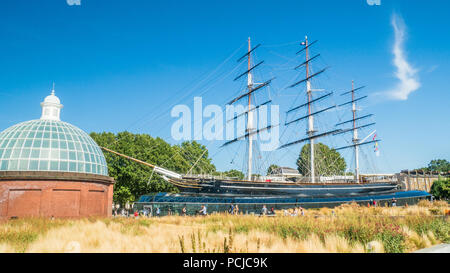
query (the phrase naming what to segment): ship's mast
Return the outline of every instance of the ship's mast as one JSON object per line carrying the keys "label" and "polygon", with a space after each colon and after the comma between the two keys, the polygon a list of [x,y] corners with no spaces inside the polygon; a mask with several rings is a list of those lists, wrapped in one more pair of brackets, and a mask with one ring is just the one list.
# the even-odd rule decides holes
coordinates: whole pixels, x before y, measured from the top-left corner
{"label": "ship's mast", "polygon": [[247,133],[249,134],[248,139],[248,172],[247,176],[248,180],[252,180],[252,160],[253,140],[253,136],[251,133],[253,129],[253,111],[250,111],[251,105],[251,92],[253,87],[253,83],[252,74],[250,70],[251,68],[251,41],[249,36],[248,41],[248,71],[249,71],[247,75],[248,80],[248,84],[247,85],[249,94],[248,97],[248,107],[249,111],[247,115]]}
{"label": "ship's mast", "polygon": [[335,149],[338,150],[350,148],[354,148],[355,170],[355,182],[359,183],[360,179],[359,160],[359,146],[365,145],[381,141],[380,139],[365,142],[365,139],[361,141],[358,135],[358,130],[364,128],[372,126],[377,123],[371,123],[362,125],[358,125],[358,122],[374,115],[370,114],[358,117],[357,114],[357,102],[364,99],[368,97],[367,95],[362,97],[356,98],[355,93],[366,86],[355,88],[353,79],[352,82],[352,89],[340,95],[342,96],[351,94],[351,101],[344,103],[339,105],[339,107],[351,104],[352,106],[351,110],[352,112],[352,119],[336,124],[336,126],[340,126],[345,124],[352,123],[352,127],[347,129],[343,129],[335,134],[342,134],[352,132],[353,134],[352,141],[352,145],[347,146]]}
{"label": "ship's mast", "polygon": [[357,111],[356,107],[355,94],[354,86],[354,82],[352,79],[352,93],[351,91],[352,97],[352,102],[353,122],[353,137],[352,141],[355,146],[354,146],[355,166],[355,180],[358,184],[359,182],[359,145],[356,145],[359,143],[358,134],[358,130],[356,126],[357,113],[355,112]]}
{"label": "ship's mast", "polygon": [[310,162],[309,166],[310,176],[311,183],[316,183],[315,172],[315,150],[314,152],[315,139],[323,137],[340,132],[340,129],[336,129],[318,134],[314,126],[314,116],[316,115],[332,109],[336,107],[335,105],[313,112],[312,105],[315,103],[331,96],[334,92],[330,92],[315,98],[313,96],[313,91],[324,91],[322,90],[313,90],[311,84],[311,79],[323,73],[327,68],[323,69],[313,74],[310,73],[310,62],[320,56],[320,54],[310,57],[309,48],[318,41],[317,40],[310,43],[307,36],[305,36],[305,40],[300,44],[304,47],[296,53],[298,54],[305,51],[307,60],[293,69],[297,69],[305,66],[306,70],[306,78],[303,79],[287,87],[288,88],[293,88],[302,83],[306,83],[307,102],[303,104],[293,108],[286,112],[287,114],[292,113],[307,106],[307,113],[306,115],[288,122],[286,121],[285,125],[289,125],[304,120],[307,122],[307,137],[281,146],[280,149],[304,142],[309,142],[310,146]]}
{"label": "ship's mast", "polygon": [[315,183],[315,176],[314,153],[314,138],[311,137],[314,135],[314,118],[312,114],[311,116],[311,106],[312,108],[311,101],[312,96],[311,91],[312,93],[311,86],[311,81],[309,78],[309,55],[308,38],[309,37],[305,36],[306,60],[306,79],[308,79],[306,82],[307,93],[308,109],[308,135],[310,138],[310,169],[311,173],[310,175],[311,179],[311,183]]}
{"label": "ship's mast", "polygon": [[248,139],[248,156],[247,160],[248,170],[247,176],[248,180],[252,180],[252,170],[253,164],[252,160],[253,150],[253,135],[258,134],[261,132],[268,130],[276,126],[270,125],[264,128],[257,128],[253,123],[254,119],[253,112],[259,108],[272,102],[271,99],[259,105],[252,106],[252,95],[257,91],[259,91],[271,84],[272,79],[262,83],[255,83],[253,79],[252,71],[264,63],[264,60],[252,66],[252,60],[251,56],[252,52],[258,48],[260,44],[257,45],[251,49],[251,41],[248,37],[248,48],[247,53],[237,60],[239,62],[243,61],[246,57],[247,61],[247,70],[235,78],[234,81],[238,80],[247,75],[247,86],[245,93],[235,98],[226,104],[231,105],[247,97],[248,103],[248,107],[245,112],[238,114],[226,122],[234,122],[239,117],[246,114],[247,120],[245,134],[223,144],[222,147],[243,139]]}

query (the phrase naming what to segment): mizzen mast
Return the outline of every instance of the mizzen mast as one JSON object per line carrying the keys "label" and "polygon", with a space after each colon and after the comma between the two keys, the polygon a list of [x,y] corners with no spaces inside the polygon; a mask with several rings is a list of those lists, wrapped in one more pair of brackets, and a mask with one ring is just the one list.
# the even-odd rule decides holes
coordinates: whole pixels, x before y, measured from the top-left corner
{"label": "mizzen mast", "polygon": [[[247,128],[247,132],[249,135],[248,138],[248,163],[247,161],[248,168],[247,180],[252,180],[252,162],[253,140],[253,135],[250,134],[254,129],[253,126],[253,111],[248,111]],[[251,53],[250,55],[251,47],[251,41],[249,36],[248,41],[248,71],[247,75],[248,81],[247,88],[248,86],[248,92],[250,93],[253,87],[253,80],[251,70]],[[249,94],[248,97],[248,109],[250,110],[251,108],[251,94]]]}
{"label": "mizzen mast", "polygon": [[311,113],[311,102],[312,98],[311,89],[311,80],[309,77],[309,62],[310,64],[309,55],[309,50],[308,39],[306,35],[305,37],[305,41],[301,44],[305,45],[306,64],[306,85],[308,101],[308,129],[307,133],[310,138],[310,159],[311,183],[315,183],[315,177],[314,154],[314,140],[312,137],[314,134],[314,117]]}
{"label": "mizzen mast", "polygon": [[359,126],[358,123],[359,121],[373,116],[373,114],[369,114],[361,117],[357,117],[357,102],[363,100],[369,96],[364,96],[357,98],[355,96],[356,91],[362,90],[365,86],[362,86],[355,89],[354,85],[354,81],[352,79],[352,89],[340,95],[342,96],[351,94],[351,101],[344,103],[339,105],[339,107],[351,104],[353,108],[351,108],[353,119],[336,124],[336,126],[345,125],[343,124],[352,123],[352,128],[344,129],[334,135],[341,134],[351,132],[353,133],[352,141],[353,145],[342,147],[335,150],[338,150],[352,148],[354,149],[355,169],[355,180],[358,184],[360,180],[359,159],[359,146],[368,144],[380,141],[379,139],[366,142],[360,140],[358,136],[358,130],[364,128],[372,126],[377,123],[371,123]]}
{"label": "mizzen mast", "polygon": [[[354,91],[354,81],[352,80],[352,98],[353,104],[352,102],[353,122],[353,137],[352,142],[356,145],[359,141],[358,136],[358,131],[356,128],[356,115],[357,117],[356,109],[356,105]],[[355,158],[355,178],[356,182],[359,182],[359,146],[355,145],[354,150]]]}

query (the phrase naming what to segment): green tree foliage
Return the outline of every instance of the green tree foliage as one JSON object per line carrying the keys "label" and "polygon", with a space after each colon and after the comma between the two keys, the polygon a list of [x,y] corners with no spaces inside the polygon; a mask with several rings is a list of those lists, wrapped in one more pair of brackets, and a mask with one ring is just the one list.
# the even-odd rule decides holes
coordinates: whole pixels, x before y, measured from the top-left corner
{"label": "green tree foliage", "polygon": [[122,186],[115,186],[114,189],[114,193],[113,198],[115,203],[118,203],[122,205],[126,204],[128,202],[132,202],[135,200],[129,188]]}
{"label": "green tree foliage", "polygon": [[271,175],[273,172],[275,170],[279,168],[281,168],[277,165],[274,164],[270,165],[267,171],[267,175]]}
{"label": "green tree foliage", "polygon": [[431,161],[428,165],[427,171],[438,172],[442,172],[447,173],[445,172],[450,172],[450,162],[444,159],[440,159],[436,160],[431,160]]}
{"label": "green tree foliage", "polygon": [[202,145],[195,141],[190,142],[186,141],[178,146],[173,146],[178,155],[176,158],[178,161],[176,165],[178,166],[177,172],[183,173],[202,174],[202,173],[209,174],[215,172],[216,168],[211,162],[208,151],[204,145]]}
{"label": "green tree foliage", "polygon": [[[314,145],[314,153],[315,159],[314,163],[315,167],[315,176],[324,175],[344,175],[346,167],[346,163],[344,159],[340,154],[340,153],[333,149],[330,149],[326,144],[318,143]],[[310,143],[303,146],[298,159],[297,164],[299,172],[303,175],[310,175]]]}
{"label": "green tree foliage", "polygon": [[442,199],[449,199],[450,197],[450,178],[445,178],[447,179],[442,178],[437,181],[434,182],[431,188],[430,193],[437,198]]}
{"label": "green tree foliage", "polygon": [[244,179],[245,175],[240,171],[236,170],[232,169],[234,170],[230,170],[222,173],[223,175],[223,176],[231,178],[236,178],[241,180]]}
{"label": "green tree foliage", "polygon": [[[192,173],[209,173],[215,171],[215,167],[211,162],[206,147],[196,142],[185,142],[180,145],[171,145],[160,138],[154,138],[147,134],[135,134],[128,132],[122,132],[115,134],[107,132],[101,133],[91,133],[90,135],[99,145],[143,161],[180,173],[187,173],[195,163]],[[127,201],[137,200],[141,195],[153,192],[177,192],[176,187],[169,183],[153,172],[152,168],[106,152],[104,152],[105,157],[108,165],[109,175],[115,179],[116,183],[114,189],[114,201],[123,204]]]}

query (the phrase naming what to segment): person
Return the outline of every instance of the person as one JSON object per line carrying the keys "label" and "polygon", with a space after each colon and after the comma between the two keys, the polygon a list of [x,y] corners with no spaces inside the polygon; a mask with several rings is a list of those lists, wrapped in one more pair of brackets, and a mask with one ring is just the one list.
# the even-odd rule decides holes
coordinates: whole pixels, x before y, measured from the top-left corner
{"label": "person", "polygon": [[292,212],[291,216],[298,216],[298,212],[297,208],[293,209],[292,208]]}
{"label": "person", "polygon": [[396,207],[396,200],[394,197],[392,200],[392,207]]}
{"label": "person", "polygon": [[205,216],[207,215],[207,210],[205,205],[202,205],[200,212],[199,210],[200,215]]}
{"label": "person", "polygon": [[288,214],[288,212],[285,208],[283,211],[284,216],[287,216]]}
{"label": "person", "polygon": [[134,217],[137,218],[138,218],[139,214],[137,210],[134,212]]}
{"label": "person", "polygon": [[186,216],[187,212],[186,206],[185,205],[182,209],[182,215],[185,216]]}
{"label": "person", "polygon": [[239,215],[239,208],[237,204],[235,206],[235,214],[238,215]]}
{"label": "person", "polygon": [[230,204],[229,211],[228,209],[229,214],[233,214],[234,212],[234,205],[232,204]]}
{"label": "person", "polygon": [[271,215],[275,215],[274,207],[271,207],[271,212],[270,213]]}
{"label": "person", "polygon": [[267,213],[267,209],[266,205],[263,205],[263,207],[261,213],[262,215],[266,215]]}
{"label": "person", "polygon": [[156,216],[159,217],[160,215],[160,209],[161,208],[157,207],[156,212]]}
{"label": "person", "polygon": [[300,210],[301,214],[299,215],[304,216],[305,214],[304,209],[301,207],[300,206]]}
{"label": "person", "polygon": [[168,209],[168,215],[171,216],[172,215],[172,211],[170,207]]}

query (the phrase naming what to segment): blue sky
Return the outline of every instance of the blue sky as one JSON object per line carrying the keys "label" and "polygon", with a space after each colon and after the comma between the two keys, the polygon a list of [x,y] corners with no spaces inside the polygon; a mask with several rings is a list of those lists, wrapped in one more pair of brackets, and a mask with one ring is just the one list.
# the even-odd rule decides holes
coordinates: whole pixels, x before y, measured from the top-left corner
{"label": "blue sky", "polygon": [[[16,0],[2,2],[0,9],[0,131],[21,121],[39,118],[41,110],[39,104],[50,91],[52,82],[56,82],[56,92],[65,107],[62,112],[62,119],[90,132],[112,131],[117,132],[125,130],[162,137],[172,143],[169,126],[176,120],[170,117],[171,107],[178,103],[192,105],[194,96],[203,94],[203,104],[222,104],[238,92],[242,86],[231,81],[243,68],[228,77],[222,77],[236,66],[235,60],[244,53],[247,37],[262,45],[256,54],[257,59],[267,61],[260,73],[264,79],[277,75],[289,64],[301,62],[295,56],[299,41],[306,35],[320,41],[313,51],[322,55],[316,67],[330,66],[329,71],[317,81],[318,85],[339,93],[350,89],[352,80],[368,87],[363,91],[371,97],[360,105],[364,113],[373,113],[377,131],[380,138],[381,157],[372,160],[381,162],[376,171],[389,172],[424,166],[432,159],[441,158],[450,159],[450,117],[448,77],[450,53],[449,17],[450,3],[446,1],[381,0],[381,6],[369,6],[365,0],[339,1],[263,1],[118,1],[82,0],[79,6],[69,6],[65,0],[39,1]],[[407,62],[417,71],[415,77],[421,85],[405,100],[393,99],[383,93],[396,87],[399,81],[395,74],[393,50],[395,38],[392,20],[394,14],[404,22],[406,34],[403,47]],[[229,163],[242,146],[223,151],[218,148],[221,143],[203,142],[210,150],[219,169],[240,168],[242,164]],[[280,102],[289,101],[293,91],[285,92],[283,88],[289,84],[287,77],[280,76],[270,89]],[[292,148],[292,155],[276,154],[278,164],[293,166],[300,146]],[[373,158],[370,146],[364,153]],[[334,101],[342,103],[342,97],[335,96]]]}

